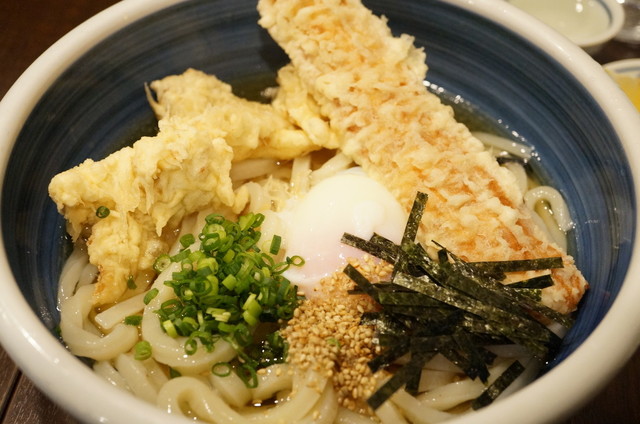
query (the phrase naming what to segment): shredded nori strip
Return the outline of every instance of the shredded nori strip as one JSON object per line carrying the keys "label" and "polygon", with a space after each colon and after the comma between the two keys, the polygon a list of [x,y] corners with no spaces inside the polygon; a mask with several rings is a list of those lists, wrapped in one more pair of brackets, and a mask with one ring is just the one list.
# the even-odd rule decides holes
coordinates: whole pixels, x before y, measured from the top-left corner
{"label": "shredded nori strip", "polygon": [[418,192],[414,200],[405,228],[402,240],[401,247],[408,243],[413,243],[416,237],[428,197],[427,193]]}
{"label": "shredded nori strip", "polygon": [[491,273],[499,273],[514,272],[534,270],[542,270],[558,268],[563,268],[562,257],[549,257],[545,258],[529,259],[521,260],[499,261],[473,262],[468,263],[484,272]]}
{"label": "shredded nori strip", "polygon": [[410,381],[413,375],[420,373],[425,363],[433,356],[433,352],[422,352],[413,355],[408,363],[401,368],[386,382],[370,397],[366,400],[371,408],[375,410],[380,406],[399,389],[409,381]]}
{"label": "shredded nori strip", "polygon": [[524,372],[525,368],[520,362],[516,360],[491,384],[483,391],[483,393],[472,402],[472,409],[476,410],[488,405],[494,401],[504,390]]}
{"label": "shredded nori strip", "polygon": [[397,259],[399,252],[398,248],[391,248],[385,243],[376,242],[376,239],[366,240],[362,238],[346,233],[341,238],[342,243],[356,248],[373,256],[377,257],[390,263],[394,263]]}
{"label": "shredded nori strip", "polygon": [[[546,327],[552,320],[570,328],[572,322],[571,317],[556,312],[539,303],[542,289],[553,284],[552,276],[545,275],[506,285],[502,283],[508,272],[539,271],[562,267],[562,258],[546,258],[512,261],[466,262],[434,241],[438,249],[436,258],[432,258],[421,244],[415,241],[427,200],[427,194],[417,193],[400,246],[375,233],[368,241],[349,234],[343,235],[342,242],[360,249],[393,265],[394,269],[390,281],[373,284],[354,267],[348,264],[343,271],[357,284],[350,294],[368,295],[380,305],[381,311],[362,314],[361,325],[374,325],[376,332],[375,341],[383,350],[367,364],[373,372],[394,365],[394,375],[366,401],[375,410],[404,385],[408,393],[417,393],[422,366],[438,352],[461,368],[471,379],[478,378],[487,384],[489,373],[488,368],[497,356],[484,347],[493,344],[514,344],[522,346],[534,357],[542,362],[547,361],[560,345],[561,339]],[[475,409],[491,403],[525,368],[516,360],[473,404]],[[393,364],[404,355],[409,355],[409,362],[403,365]]]}
{"label": "shredded nori strip", "polygon": [[407,338],[402,339],[398,339],[398,343],[390,345],[389,348],[385,349],[383,353],[375,357],[370,361],[368,363],[369,368],[374,373],[380,369],[385,367],[391,364],[395,361],[409,352],[410,345]]}
{"label": "shredded nori strip", "polygon": [[551,276],[547,274],[548,275],[544,275],[508,284],[506,287],[512,289],[541,289],[553,286],[553,280]]}

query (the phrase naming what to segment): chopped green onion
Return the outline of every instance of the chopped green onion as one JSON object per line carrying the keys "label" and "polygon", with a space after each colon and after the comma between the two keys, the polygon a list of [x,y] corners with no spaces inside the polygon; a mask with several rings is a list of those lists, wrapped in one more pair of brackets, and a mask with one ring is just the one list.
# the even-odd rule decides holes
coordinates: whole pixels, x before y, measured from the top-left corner
{"label": "chopped green onion", "polygon": [[232,368],[231,364],[227,362],[218,362],[212,366],[211,372],[215,375],[221,377],[225,377],[231,374]]}
{"label": "chopped green onion", "polygon": [[158,295],[159,291],[157,288],[153,288],[146,293],[143,299],[144,304],[147,305]]}
{"label": "chopped green onion", "polygon": [[162,322],[162,327],[167,334],[168,335],[173,338],[174,338],[178,337],[178,333],[172,321],[170,320],[166,320]]}
{"label": "chopped green onion", "polygon": [[110,209],[108,207],[104,206],[99,206],[96,211],[96,216],[101,219],[108,217],[110,213]]}
{"label": "chopped green onion", "polygon": [[127,279],[127,288],[131,290],[133,290],[137,288],[137,285],[135,284],[135,280],[133,276],[131,274]]}
{"label": "chopped green onion", "polygon": [[141,324],[142,320],[142,316],[140,315],[133,315],[125,317],[124,322],[127,325],[137,326]]}
{"label": "chopped green onion", "polygon": [[280,235],[274,235],[271,242],[269,250],[269,253],[273,255],[277,255],[279,253],[282,239]]}
{"label": "chopped green onion", "polygon": [[170,256],[166,254],[162,254],[156,259],[154,263],[153,268],[155,272],[160,273],[166,269],[171,263],[171,258]]}
{"label": "chopped green onion", "polygon": [[257,374],[255,369],[249,365],[244,364],[237,368],[237,373],[238,375],[248,388],[256,388],[258,384]]}
{"label": "chopped green onion", "polygon": [[[256,368],[283,361],[286,345],[283,339],[272,330],[283,320],[290,319],[298,303],[297,287],[292,284],[281,274],[287,267],[303,265],[304,261],[299,255],[287,258],[281,263],[277,263],[271,254],[261,251],[257,246],[261,234],[258,229],[264,220],[264,214],[249,214],[239,217],[236,223],[217,214],[208,215],[200,233],[196,236],[190,234],[181,236],[180,241],[183,248],[177,255],[163,255],[157,259],[158,271],[164,270],[173,262],[179,263],[181,268],[163,283],[172,289],[176,297],[166,301],[155,311],[165,332],[172,337],[186,337],[184,344],[185,354],[192,355],[202,346],[209,351],[213,350],[215,341],[225,339],[238,351],[239,362],[231,365],[245,378],[246,385],[254,384]],[[272,331],[256,330],[263,336],[263,340],[254,340],[254,330],[261,324]],[[276,235],[272,241],[272,250],[277,253],[281,239]],[[196,239],[201,242],[196,246]]]}
{"label": "chopped green onion", "polygon": [[152,348],[150,342],[143,340],[136,343],[134,347],[134,358],[137,360],[144,360],[149,359],[152,355]]}
{"label": "chopped green onion", "polygon": [[189,247],[190,246],[195,243],[195,237],[191,234],[186,234],[182,236],[181,236],[179,240],[180,244],[185,248]]}

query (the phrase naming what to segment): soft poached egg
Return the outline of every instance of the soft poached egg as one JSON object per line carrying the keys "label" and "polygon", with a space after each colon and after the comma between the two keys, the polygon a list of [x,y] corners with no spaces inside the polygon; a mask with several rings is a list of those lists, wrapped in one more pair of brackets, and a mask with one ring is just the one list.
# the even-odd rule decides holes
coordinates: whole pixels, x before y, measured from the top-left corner
{"label": "soft poached egg", "polygon": [[374,232],[396,243],[400,243],[404,231],[407,215],[399,203],[385,187],[367,176],[361,168],[351,168],[326,179],[313,186],[307,194],[291,203],[280,215],[286,227],[284,235],[286,256],[300,255],[306,261],[302,267],[290,267],[284,275],[302,291],[310,299],[318,294],[320,280],[345,267],[348,258],[360,258],[365,254],[361,251],[340,242],[344,233],[349,233],[364,239],[369,239]]}

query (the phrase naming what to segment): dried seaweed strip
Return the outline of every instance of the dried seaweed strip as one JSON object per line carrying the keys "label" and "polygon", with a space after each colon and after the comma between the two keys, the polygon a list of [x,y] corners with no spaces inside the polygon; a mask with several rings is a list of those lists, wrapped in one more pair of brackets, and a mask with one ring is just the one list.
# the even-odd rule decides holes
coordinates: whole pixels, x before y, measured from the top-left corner
{"label": "dried seaweed strip", "polygon": [[402,239],[401,246],[403,246],[408,243],[414,243],[424,211],[428,197],[427,193],[417,192],[407,221]]}
{"label": "dried seaweed strip", "polygon": [[[529,303],[523,305],[521,294],[515,295],[500,283],[490,284],[482,284],[478,282],[478,277],[467,275],[463,272],[457,272],[452,268],[457,265],[446,262],[440,266],[441,275],[447,279],[442,284],[448,287],[452,287],[487,305],[490,305],[521,317],[529,316]],[[537,316],[532,317],[537,320]]]}
{"label": "dried seaweed strip", "polygon": [[519,260],[499,261],[489,261],[469,262],[467,263],[483,272],[491,274],[494,273],[499,273],[518,272],[534,270],[543,270],[563,267],[563,262],[561,257],[549,257],[545,258],[540,258]]}
{"label": "dried seaweed strip", "polygon": [[[522,346],[533,356],[544,361],[554,352],[562,340],[542,324],[552,320],[569,326],[571,319],[536,302],[542,289],[554,283],[549,274],[508,285],[501,284],[506,272],[514,272],[549,269],[562,266],[561,258],[547,258],[517,261],[465,262],[436,242],[440,249],[433,260],[423,246],[415,241],[427,198],[426,194],[418,193],[415,199],[400,246],[376,234],[368,240],[345,234],[343,242],[361,249],[394,265],[390,282],[372,284],[353,267],[349,266],[344,271],[358,286],[349,293],[367,294],[380,304],[381,312],[363,314],[362,323],[375,326],[377,343],[385,349],[368,364],[373,371],[389,366],[400,357],[410,353],[410,361],[396,370],[394,376],[367,401],[375,409],[403,385],[408,392],[414,393],[418,390],[421,368],[416,368],[418,363],[424,364],[428,355],[440,353],[462,369],[469,378],[479,378],[486,383],[489,375],[488,367],[497,357],[483,346],[494,344],[514,344]],[[492,402],[520,373],[521,364],[516,362],[476,400],[478,407]]]}
{"label": "dried seaweed strip", "polygon": [[545,275],[539,276],[509,284],[505,286],[510,289],[543,289],[552,286],[554,283],[551,275],[547,274]]}
{"label": "dried seaweed strip", "polygon": [[378,300],[377,291],[372,283],[365,277],[354,267],[352,265],[348,264],[343,271],[351,280],[355,282],[359,289],[364,293],[368,295],[372,298],[377,301]]}
{"label": "dried seaweed strip", "polygon": [[408,363],[401,368],[375,392],[372,396],[367,399],[367,402],[371,408],[375,410],[380,406],[398,390],[410,380],[414,374],[421,372],[424,365],[432,353],[430,352],[424,352],[413,355]]}
{"label": "dried seaweed strip", "polygon": [[392,264],[396,262],[398,254],[398,250],[397,246],[391,249],[384,243],[377,243],[376,241],[366,240],[354,235],[348,233],[344,233],[341,239],[342,243],[349,246],[354,247],[373,256],[381,259]]}
{"label": "dried seaweed strip", "polygon": [[406,333],[411,329],[411,322],[404,319],[399,319],[399,317],[385,312],[371,312],[363,314],[360,325],[374,325],[379,334],[388,333],[396,334],[398,335]]}
{"label": "dried seaweed strip", "polygon": [[480,285],[484,286],[510,298],[515,302],[519,302],[530,311],[536,312],[530,316],[540,321],[549,320],[554,321],[568,328],[573,325],[573,320],[570,316],[562,314],[534,300],[527,296],[520,293],[516,290],[509,290],[507,286],[491,278],[481,278],[471,264],[465,262],[447,250],[448,254],[454,259],[453,263],[456,270],[475,281]]}
{"label": "dried seaweed strip", "polygon": [[436,284],[423,277],[412,277],[400,273],[395,279],[396,283],[433,297],[438,300],[483,318],[498,332],[516,343],[521,343],[531,351],[536,357],[545,358],[548,353],[547,343],[551,342],[554,335],[545,327],[536,322],[504,311],[491,305],[487,305],[475,299],[461,295],[459,292]]}
{"label": "dried seaweed strip", "polygon": [[444,307],[443,303],[429,296],[418,293],[406,291],[400,292],[382,291],[378,291],[377,295],[379,303],[384,306],[388,305],[392,306],[395,305],[418,306],[426,308],[435,308]]}
{"label": "dried seaweed strip", "polygon": [[504,390],[524,372],[525,368],[520,362],[516,360],[491,384],[483,391],[483,393],[472,402],[472,408],[476,410],[488,405],[494,401]]}
{"label": "dried seaweed strip", "polygon": [[368,363],[370,370],[375,373],[379,370],[388,366],[394,362],[401,357],[405,355],[409,352],[410,346],[408,339],[405,338],[394,345],[389,346],[389,348],[385,349],[381,354],[375,357],[370,361]]}
{"label": "dried seaweed strip", "polygon": [[369,241],[373,244],[378,246],[380,249],[384,249],[390,252],[395,252],[397,256],[400,252],[399,246],[392,241],[377,233],[374,233]]}
{"label": "dried seaweed strip", "polygon": [[477,346],[466,332],[461,330],[458,330],[453,333],[453,339],[458,346],[458,350],[466,359],[466,363],[462,368],[467,376],[472,379],[479,378],[483,383],[487,383],[489,375],[489,371],[487,365],[491,363],[486,361],[489,359],[493,360],[494,358],[490,355],[485,354],[486,350]]}

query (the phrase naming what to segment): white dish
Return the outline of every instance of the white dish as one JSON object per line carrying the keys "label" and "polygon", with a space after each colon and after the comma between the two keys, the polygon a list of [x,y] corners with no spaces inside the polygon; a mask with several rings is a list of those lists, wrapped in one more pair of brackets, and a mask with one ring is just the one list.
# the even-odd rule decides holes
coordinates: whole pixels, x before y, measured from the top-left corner
{"label": "white dish", "polygon": [[612,39],[622,28],[624,21],[624,8],[615,0],[506,0],[510,3],[535,17],[562,34],[591,54],[597,53],[604,43]]}

